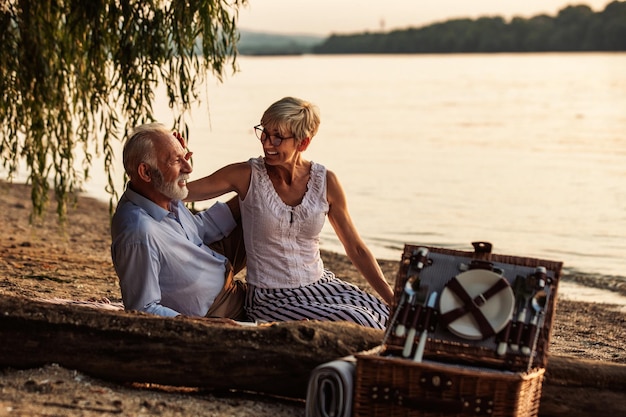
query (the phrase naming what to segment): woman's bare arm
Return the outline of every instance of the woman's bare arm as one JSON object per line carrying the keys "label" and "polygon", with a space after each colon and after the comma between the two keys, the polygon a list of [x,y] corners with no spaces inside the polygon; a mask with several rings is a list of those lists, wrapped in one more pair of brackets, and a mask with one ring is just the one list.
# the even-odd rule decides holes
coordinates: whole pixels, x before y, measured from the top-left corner
{"label": "woman's bare arm", "polygon": [[346,198],[342,187],[334,173],[327,170],[327,198],[330,206],[328,216],[329,220],[339,239],[342,243],[346,251],[347,255],[357,269],[386,303],[391,304],[393,300],[393,290],[386,280],[378,263],[369,249],[362,240],[354,224],[348,211]]}
{"label": "woman's bare arm", "polygon": [[187,186],[189,193],[185,201],[200,201],[218,197],[230,192],[235,192],[239,195],[241,199],[245,198],[250,182],[251,168],[247,162],[241,162],[224,166],[213,173],[200,179],[189,182]]}

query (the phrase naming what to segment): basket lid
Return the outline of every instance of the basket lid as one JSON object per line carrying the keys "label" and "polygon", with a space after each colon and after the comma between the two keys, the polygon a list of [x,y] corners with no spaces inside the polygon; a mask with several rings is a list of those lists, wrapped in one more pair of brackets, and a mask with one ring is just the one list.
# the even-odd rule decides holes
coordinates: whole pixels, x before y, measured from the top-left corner
{"label": "basket lid", "polygon": [[[473,242],[474,251],[463,251],[425,246],[405,245],[396,281],[394,301],[384,343],[391,349],[402,349],[404,355],[411,351],[412,340],[407,341],[409,330],[413,328],[412,336],[426,331],[428,336],[423,356],[443,361],[462,362],[515,370],[546,366],[549,341],[555,309],[558,282],[562,266],[561,262],[491,253],[492,244],[484,242]],[[426,300],[437,293],[437,302],[429,309]],[[416,345],[420,337],[415,337]]]}

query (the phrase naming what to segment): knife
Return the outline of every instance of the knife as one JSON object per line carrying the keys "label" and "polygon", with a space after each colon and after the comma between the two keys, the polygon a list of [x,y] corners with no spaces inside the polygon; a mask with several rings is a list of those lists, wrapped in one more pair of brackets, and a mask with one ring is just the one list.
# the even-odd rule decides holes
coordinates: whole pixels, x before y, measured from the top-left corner
{"label": "knife", "polygon": [[414,305],[416,293],[420,290],[421,279],[420,274],[423,268],[428,265],[428,248],[421,247],[413,251],[409,259],[409,264],[407,272],[407,280],[405,284],[394,314],[388,326],[383,339],[383,346],[392,332],[398,337],[403,337],[406,333],[406,329],[409,313],[415,310]]}
{"label": "knife", "polygon": [[[410,259],[410,264],[409,269],[407,272],[408,278],[405,284],[400,302],[398,306],[398,312],[401,307],[403,308],[402,317],[395,327],[394,334],[399,337],[405,336],[409,312],[415,310],[414,307],[416,299],[416,293],[423,290],[420,286],[421,282],[420,275],[421,272],[428,262],[428,249],[421,247],[416,250],[414,250]],[[422,300],[416,300],[419,302]]]}
{"label": "knife", "polygon": [[428,329],[429,328],[431,315],[436,303],[437,297],[437,292],[432,292],[429,297],[426,307],[424,327],[420,336],[419,342],[413,359],[416,362],[422,362],[423,358],[424,351],[427,339]]}
{"label": "knife", "polygon": [[414,313],[407,334],[402,354],[406,358],[410,357],[413,347],[416,335],[417,335],[417,329],[420,318],[424,309],[423,305],[427,299],[428,290],[428,286],[420,286],[418,291],[415,295],[415,304]]}
{"label": "knife", "polygon": [[531,301],[531,306],[533,310],[532,317],[529,324],[529,332],[527,338],[524,342],[524,346],[522,346],[521,351],[524,355],[531,355],[531,351],[536,338],[540,334],[537,332],[539,319],[543,315],[547,300],[547,294],[542,288],[536,292]]}
{"label": "knife", "polygon": [[507,350],[508,342],[511,326],[511,322],[510,320],[500,334],[500,341],[497,346],[496,352],[498,356],[503,356],[505,355]]}
{"label": "knife", "polygon": [[417,331],[417,324],[422,311],[422,305],[416,305],[413,310],[414,310],[413,316],[408,330],[403,349],[402,354],[403,358],[408,358],[412,351],[415,338]]}
{"label": "knife", "polygon": [[518,277],[520,280],[519,286],[516,279],[516,290],[516,297],[518,313],[516,321],[517,325],[516,332],[511,343],[510,347],[514,352],[518,352],[527,313],[527,306],[534,292],[534,288],[529,288],[529,283],[527,277]]}
{"label": "knife", "polygon": [[[503,331],[500,341],[497,346],[496,351],[497,355],[502,356],[506,354],[507,348],[509,341],[509,336],[512,325],[512,319],[507,325]],[[518,275],[515,280],[513,285],[513,289],[516,299],[516,312],[519,313],[520,297],[521,297],[522,287],[524,284],[524,278]]]}
{"label": "knife", "polygon": [[394,331],[395,336],[399,337],[403,337],[406,333],[406,329],[408,318],[410,311],[414,309],[414,295],[408,296],[404,293],[399,304],[398,309],[402,309],[401,316],[400,320],[396,324]]}
{"label": "knife", "polygon": [[547,305],[548,301],[549,294],[543,289],[538,292],[543,294],[538,298],[534,307],[536,310],[535,316],[532,319],[535,324],[534,329],[531,333],[531,337],[529,337],[529,340],[532,344],[529,354],[529,359],[527,369],[529,372],[533,363],[533,358],[535,354],[540,333],[539,329],[540,330],[543,326],[543,321],[545,318],[545,309]]}

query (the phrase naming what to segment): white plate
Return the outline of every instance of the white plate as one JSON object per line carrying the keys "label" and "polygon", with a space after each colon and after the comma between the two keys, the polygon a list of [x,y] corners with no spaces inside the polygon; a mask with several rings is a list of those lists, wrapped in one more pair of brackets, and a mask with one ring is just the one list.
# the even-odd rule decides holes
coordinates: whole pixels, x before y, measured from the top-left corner
{"label": "white plate", "polygon": [[[511,319],[514,309],[515,297],[511,287],[507,286],[487,300],[479,309],[497,333],[505,327]],[[483,293],[494,285],[502,277],[494,272],[478,269],[462,272],[456,278],[471,298]],[[472,314],[468,313],[452,322],[447,326],[450,331],[461,338],[473,340],[479,340],[483,339],[479,326]],[[446,287],[442,292],[439,303],[439,308],[441,315],[464,305],[453,291]]]}

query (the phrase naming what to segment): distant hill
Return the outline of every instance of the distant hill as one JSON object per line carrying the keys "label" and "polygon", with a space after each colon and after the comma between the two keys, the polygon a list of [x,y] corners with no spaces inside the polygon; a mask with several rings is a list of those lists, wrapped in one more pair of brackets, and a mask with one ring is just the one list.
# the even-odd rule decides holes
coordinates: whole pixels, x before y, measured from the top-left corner
{"label": "distant hill", "polygon": [[453,19],[424,26],[393,30],[389,32],[368,32],[325,36],[265,33],[241,30],[238,50],[241,55],[288,55],[311,54],[417,53],[528,52],[559,51],[626,51],[626,1],[612,1],[601,12],[595,12],[587,5],[566,6],[553,17],[543,14],[528,18],[515,17],[509,21],[497,16],[483,17],[476,19]]}
{"label": "distant hill", "polygon": [[567,51],[626,51],[626,1],[613,1],[607,5],[603,11],[595,12],[587,5],[567,6],[560,10],[556,16],[540,15],[529,18],[515,17],[509,21],[501,17],[481,17],[477,19],[454,19],[425,26],[388,32],[362,33],[342,35],[332,35],[325,40],[323,44],[314,47],[313,54],[341,54],[448,53],[544,52]]}
{"label": "distant hill", "polygon": [[241,30],[240,33],[240,40],[238,44],[238,50],[241,55],[294,55],[310,53],[314,47],[324,43],[326,36],[304,35],[288,35],[265,33]]}

